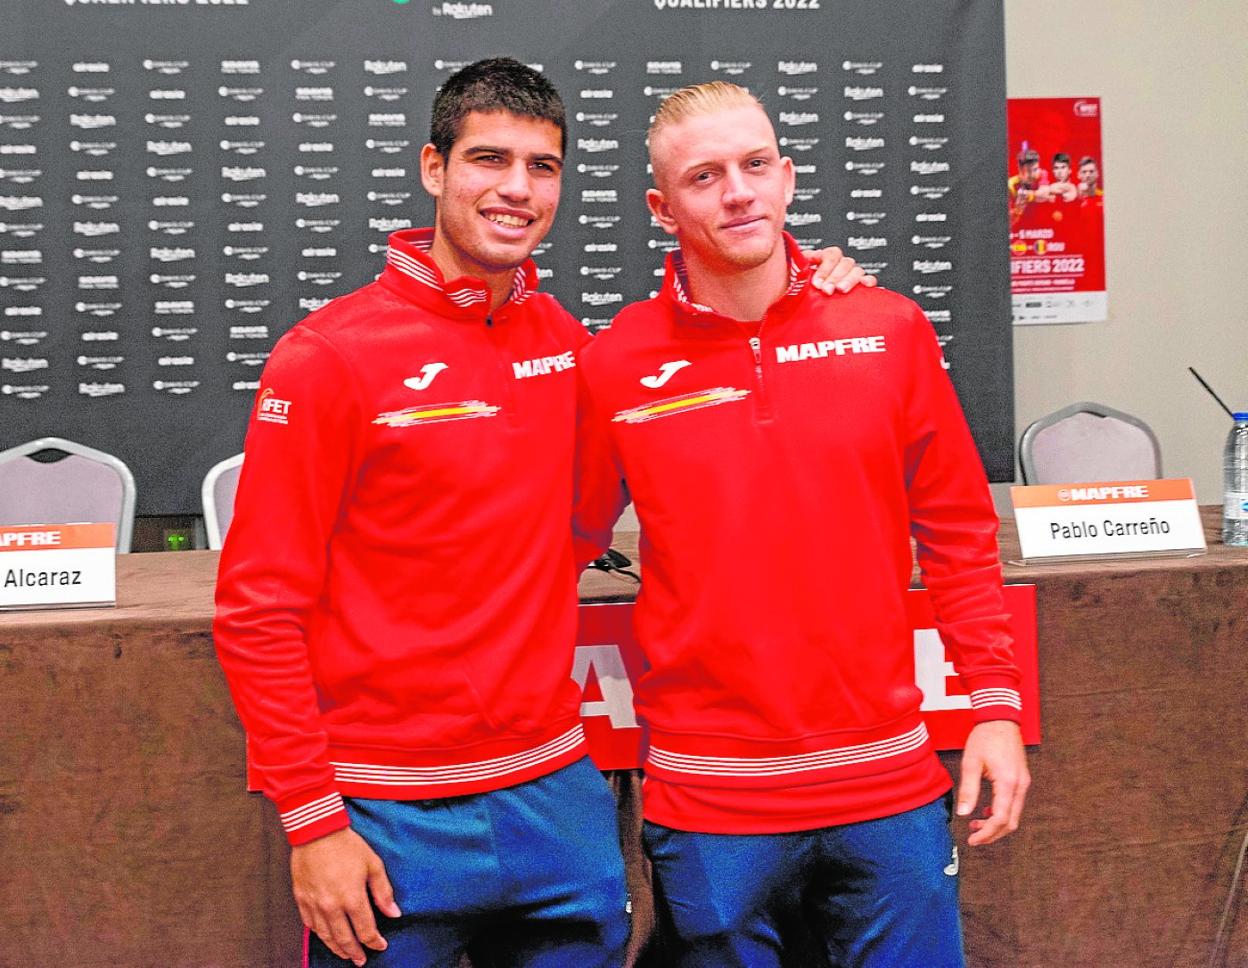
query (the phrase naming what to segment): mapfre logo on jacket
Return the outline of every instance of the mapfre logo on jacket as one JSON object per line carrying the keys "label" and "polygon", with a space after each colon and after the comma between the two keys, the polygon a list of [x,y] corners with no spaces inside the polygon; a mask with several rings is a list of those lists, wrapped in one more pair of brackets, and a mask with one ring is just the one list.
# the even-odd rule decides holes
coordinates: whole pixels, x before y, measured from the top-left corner
{"label": "mapfre logo on jacket", "polygon": [[833,356],[843,356],[848,354],[885,353],[887,349],[884,335],[875,335],[800,343],[776,347],[776,363],[786,363]]}
{"label": "mapfre logo on jacket", "polygon": [[554,356],[547,356],[524,361],[512,362],[515,379],[524,379],[572,369],[576,366],[573,350]]}

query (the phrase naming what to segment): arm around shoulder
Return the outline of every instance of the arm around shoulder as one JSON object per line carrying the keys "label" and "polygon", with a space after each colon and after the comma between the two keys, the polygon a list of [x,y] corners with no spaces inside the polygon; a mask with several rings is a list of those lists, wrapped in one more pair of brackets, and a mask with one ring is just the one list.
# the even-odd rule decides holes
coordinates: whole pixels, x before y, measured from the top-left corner
{"label": "arm around shoulder", "polygon": [[609,421],[604,419],[591,385],[593,368],[585,365],[587,356],[596,348],[592,345],[581,350],[577,371],[577,400],[573,526],[574,548],[578,570],[605,553],[610,545],[614,525],[627,503],[628,498],[618,457],[612,443]]}

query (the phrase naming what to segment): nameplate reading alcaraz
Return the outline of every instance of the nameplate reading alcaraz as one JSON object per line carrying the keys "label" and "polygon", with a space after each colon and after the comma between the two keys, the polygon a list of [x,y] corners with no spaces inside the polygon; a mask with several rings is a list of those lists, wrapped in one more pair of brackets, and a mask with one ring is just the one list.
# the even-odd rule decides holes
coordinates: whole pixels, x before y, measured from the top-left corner
{"label": "nameplate reading alcaraz", "polygon": [[88,523],[0,527],[0,609],[22,609],[114,605],[116,600],[115,524]]}

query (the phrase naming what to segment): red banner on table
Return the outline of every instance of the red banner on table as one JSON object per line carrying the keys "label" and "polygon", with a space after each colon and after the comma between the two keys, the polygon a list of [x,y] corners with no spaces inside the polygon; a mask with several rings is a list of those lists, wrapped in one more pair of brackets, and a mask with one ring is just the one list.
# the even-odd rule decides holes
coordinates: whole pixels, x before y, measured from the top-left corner
{"label": "red banner on table", "polygon": [[1101,152],[1101,106],[1099,98],[1009,98],[1007,112],[1009,167],[1010,254],[1014,323],[1059,323],[1104,320],[1107,316],[1104,241],[1104,175]]}
{"label": "red banner on table", "polygon": [[[645,736],[633,710],[633,684],[646,665],[633,633],[632,604],[582,605],[573,677],[584,689],[582,716],[591,755],[599,769],[639,768],[644,760]],[[974,723],[969,696],[954,672],[950,656],[936,631],[930,597],[926,590],[914,589],[907,596],[908,617],[914,632],[915,681],[925,695],[921,709],[936,749],[961,749]],[[1022,727],[1024,743],[1032,745],[1040,743],[1039,693],[1034,585],[1010,585],[1005,587],[1005,601],[1014,643],[1015,658],[1021,672]]]}

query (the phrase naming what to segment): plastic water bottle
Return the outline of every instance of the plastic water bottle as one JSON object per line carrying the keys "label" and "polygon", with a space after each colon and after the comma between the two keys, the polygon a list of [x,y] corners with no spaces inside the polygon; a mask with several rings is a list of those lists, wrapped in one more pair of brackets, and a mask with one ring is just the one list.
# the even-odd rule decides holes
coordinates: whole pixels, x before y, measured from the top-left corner
{"label": "plastic water bottle", "polygon": [[1228,436],[1224,454],[1224,508],[1223,541],[1225,545],[1232,546],[1248,547],[1248,412],[1235,412],[1234,424]]}

